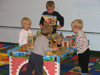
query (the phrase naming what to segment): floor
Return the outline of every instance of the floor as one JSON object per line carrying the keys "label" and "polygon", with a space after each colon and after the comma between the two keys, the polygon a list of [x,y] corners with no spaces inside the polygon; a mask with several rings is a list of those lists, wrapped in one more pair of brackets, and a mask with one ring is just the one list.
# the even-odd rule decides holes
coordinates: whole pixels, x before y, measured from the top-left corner
{"label": "floor", "polygon": [[[77,70],[81,68],[79,66],[78,63],[77,59],[78,61],[78,56],[76,55],[74,55],[70,57],[62,62],[61,61],[61,66],[60,71],[61,69],[60,75],[80,75],[81,72]],[[8,52],[6,50],[10,49],[16,46],[14,45],[5,45],[4,47],[4,44],[0,44],[0,52],[2,52],[4,49],[4,52],[3,53],[0,53],[0,75],[9,75],[9,56],[8,58],[6,54],[2,54],[5,52]],[[89,70],[88,75],[100,75],[100,58],[98,57],[90,57],[89,68]],[[19,75],[24,75],[24,73],[26,69],[26,67],[23,68],[23,66],[20,71]],[[33,74],[34,75],[34,71]]]}

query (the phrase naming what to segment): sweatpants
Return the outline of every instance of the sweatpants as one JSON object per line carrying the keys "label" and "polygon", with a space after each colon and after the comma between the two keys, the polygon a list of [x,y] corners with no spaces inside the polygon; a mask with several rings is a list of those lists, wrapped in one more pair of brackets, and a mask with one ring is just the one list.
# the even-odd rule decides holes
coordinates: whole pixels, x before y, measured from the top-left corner
{"label": "sweatpants", "polygon": [[84,53],[80,54],[78,54],[78,59],[79,65],[81,68],[81,72],[84,73],[88,73],[88,66],[90,54],[89,47]]}
{"label": "sweatpants", "polygon": [[42,58],[43,56],[36,54],[32,52],[30,56],[28,64],[26,70],[25,75],[32,75],[33,69],[35,70],[35,75],[42,75],[43,74],[42,69],[43,71],[43,59]]}

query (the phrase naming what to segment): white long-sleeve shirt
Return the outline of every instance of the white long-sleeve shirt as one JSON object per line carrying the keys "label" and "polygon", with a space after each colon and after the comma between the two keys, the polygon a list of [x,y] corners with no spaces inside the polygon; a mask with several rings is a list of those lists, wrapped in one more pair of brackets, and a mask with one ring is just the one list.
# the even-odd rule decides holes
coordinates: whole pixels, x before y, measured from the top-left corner
{"label": "white long-sleeve shirt", "polygon": [[20,33],[19,31],[19,36],[18,43],[19,41],[19,46],[26,44],[27,44],[27,36],[30,32],[31,35],[33,33],[29,30],[27,31],[23,29],[21,29]]}
{"label": "white long-sleeve shirt", "polygon": [[76,47],[78,52],[76,53],[83,53],[89,48],[88,45],[88,41],[86,36],[83,31],[79,31],[81,32],[76,33]]}

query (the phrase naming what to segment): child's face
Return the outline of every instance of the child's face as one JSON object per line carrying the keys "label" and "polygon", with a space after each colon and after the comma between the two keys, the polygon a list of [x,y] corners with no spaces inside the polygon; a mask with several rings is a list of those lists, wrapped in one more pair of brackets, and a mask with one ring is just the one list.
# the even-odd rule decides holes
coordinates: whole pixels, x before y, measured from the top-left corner
{"label": "child's face", "polygon": [[31,27],[31,23],[29,21],[25,21],[27,22],[23,25],[23,29],[27,30]]}
{"label": "child's face", "polygon": [[55,8],[56,7],[46,7],[48,13],[51,14],[52,14]]}
{"label": "child's face", "polygon": [[79,32],[78,31],[78,28],[75,28],[73,24],[70,26],[72,27],[72,31],[75,33]]}

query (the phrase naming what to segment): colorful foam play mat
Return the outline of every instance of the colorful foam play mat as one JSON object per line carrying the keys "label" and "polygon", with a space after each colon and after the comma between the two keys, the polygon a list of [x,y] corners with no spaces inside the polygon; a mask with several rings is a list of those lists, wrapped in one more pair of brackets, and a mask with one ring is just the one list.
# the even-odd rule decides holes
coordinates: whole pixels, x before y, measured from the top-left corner
{"label": "colorful foam play mat", "polygon": [[[80,75],[81,72],[77,69],[80,69],[79,64],[78,66],[77,55],[73,55],[73,56],[65,60],[61,63],[60,71],[60,75]],[[90,56],[89,69],[88,67],[89,70],[88,75],[100,75],[100,58],[95,57],[97,58],[91,57]],[[0,66],[0,75],[9,75],[9,65],[4,65],[6,66]],[[24,75],[24,72],[25,74],[27,64],[23,66],[20,71],[19,75]],[[32,74],[33,75],[34,75],[34,70]],[[46,75],[46,73],[43,74]],[[6,60],[6,59],[5,58],[5,60]]]}
{"label": "colorful foam play mat", "polygon": [[[76,54],[66,59],[60,63],[60,75],[80,75],[81,72],[79,70],[80,68],[78,64],[78,57]],[[9,57],[7,57],[6,51],[14,47],[16,46],[12,45],[8,45],[0,44],[0,50],[2,50],[0,53],[0,75],[9,75]],[[100,58],[98,57],[90,57],[89,66],[88,71],[89,69],[88,75],[100,75]],[[24,75],[24,72],[25,74],[27,64],[25,64],[20,70],[19,75]],[[46,75],[46,74],[44,70],[43,71],[44,74],[42,75]],[[34,71],[33,70],[32,75],[34,75]],[[5,51],[3,51],[4,49]]]}

